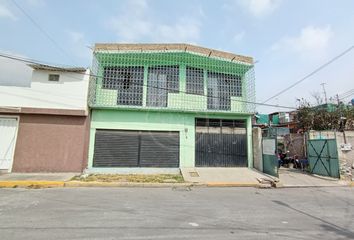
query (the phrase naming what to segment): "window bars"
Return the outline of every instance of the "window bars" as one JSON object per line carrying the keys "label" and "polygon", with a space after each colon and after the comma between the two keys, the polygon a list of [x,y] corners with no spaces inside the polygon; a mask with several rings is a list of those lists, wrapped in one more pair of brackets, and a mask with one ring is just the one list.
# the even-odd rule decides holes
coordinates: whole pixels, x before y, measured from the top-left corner
{"label": "window bars", "polygon": [[190,94],[204,95],[204,74],[203,69],[197,68],[195,68],[187,66],[186,69],[186,91],[189,95]]}
{"label": "window bars", "polygon": [[125,105],[142,106],[143,92],[144,68],[139,66],[132,67],[105,67],[104,72],[102,86],[103,89],[118,89],[117,104],[120,105]]}
{"label": "window bars", "polygon": [[146,105],[153,107],[167,107],[168,97],[168,93],[178,93],[179,89],[179,66],[155,66],[153,67],[149,67],[148,71],[147,90],[147,100]]}
{"label": "window bars", "polygon": [[231,97],[242,97],[242,83],[240,77],[235,75],[219,73],[212,72],[208,72],[208,109],[221,110],[231,110]]}
{"label": "window bars", "polygon": [[214,112],[253,113],[255,109],[254,67],[250,64],[210,57],[188,52],[149,51],[129,52],[120,51],[112,52],[99,51],[94,53],[94,58],[92,68],[92,76],[90,81],[89,104],[91,108],[122,108],[126,107],[153,108],[181,111]]}

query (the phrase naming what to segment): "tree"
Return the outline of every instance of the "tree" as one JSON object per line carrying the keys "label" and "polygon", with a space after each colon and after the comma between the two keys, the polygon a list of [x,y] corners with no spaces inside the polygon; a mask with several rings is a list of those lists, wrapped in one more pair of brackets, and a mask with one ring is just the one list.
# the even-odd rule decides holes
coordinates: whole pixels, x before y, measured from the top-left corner
{"label": "tree", "polygon": [[311,106],[305,99],[301,99],[296,119],[299,127],[305,131],[312,130],[340,130],[341,125],[341,121],[346,120],[346,125],[345,123],[344,129],[349,130],[354,130],[354,108],[343,104],[337,106],[337,108],[333,111],[329,111],[328,109],[315,106]]}

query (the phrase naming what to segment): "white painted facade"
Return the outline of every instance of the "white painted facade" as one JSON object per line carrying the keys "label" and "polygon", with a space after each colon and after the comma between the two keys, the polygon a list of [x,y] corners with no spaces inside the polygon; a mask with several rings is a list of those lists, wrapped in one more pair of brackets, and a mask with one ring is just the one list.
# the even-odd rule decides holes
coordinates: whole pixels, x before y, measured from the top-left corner
{"label": "white painted facade", "polygon": [[[60,109],[79,110],[87,110],[87,102],[89,78],[89,68],[84,72],[79,73],[73,72],[59,72],[44,70],[33,70],[30,87],[0,86],[0,107],[17,107],[40,108]],[[48,79],[50,74],[59,74],[60,76],[58,82],[50,81]]]}

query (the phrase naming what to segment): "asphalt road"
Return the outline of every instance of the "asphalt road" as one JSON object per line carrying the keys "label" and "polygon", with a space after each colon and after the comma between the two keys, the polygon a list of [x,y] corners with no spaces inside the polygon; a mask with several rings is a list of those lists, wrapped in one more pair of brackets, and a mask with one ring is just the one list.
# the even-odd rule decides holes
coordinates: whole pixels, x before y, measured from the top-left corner
{"label": "asphalt road", "polygon": [[176,189],[146,188],[68,188],[46,189],[0,189],[0,240],[15,239],[53,239],[57,240],[64,239],[214,239],[322,239],[354,239],[354,188],[344,187],[329,187],[325,188],[266,189],[244,188],[193,188],[189,190],[185,188]]}

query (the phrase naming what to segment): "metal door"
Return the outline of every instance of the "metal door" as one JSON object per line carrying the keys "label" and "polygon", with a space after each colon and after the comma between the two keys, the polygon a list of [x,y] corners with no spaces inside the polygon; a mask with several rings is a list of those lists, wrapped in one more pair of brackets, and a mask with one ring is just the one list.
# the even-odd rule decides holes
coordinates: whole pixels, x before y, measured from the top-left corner
{"label": "metal door", "polygon": [[308,157],[310,168],[312,173],[320,175],[338,178],[340,177],[339,170],[339,166],[336,139],[314,139],[312,140],[308,140],[307,143]]}
{"label": "metal door", "polygon": [[263,172],[273,176],[278,177],[278,164],[277,151],[276,146],[277,148],[277,142],[276,137],[263,137],[262,140],[262,146],[263,166]]}
{"label": "metal door", "polygon": [[93,167],[146,167],[169,168],[175,168],[179,167],[179,132],[175,132],[139,131],[109,130],[97,129],[96,132],[94,152]]}
{"label": "metal door", "polygon": [[15,118],[11,118],[1,117],[0,120],[0,169],[2,170],[6,170],[10,171],[12,166],[13,157],[16,138],[17,126],[17,119]]}
{"label": "metal door", "polygon": [[210,119],[196,119],[195,165],[197,167],[248,167],[247,154],[247,139],[245,121],[241,120],[232,120]]}

